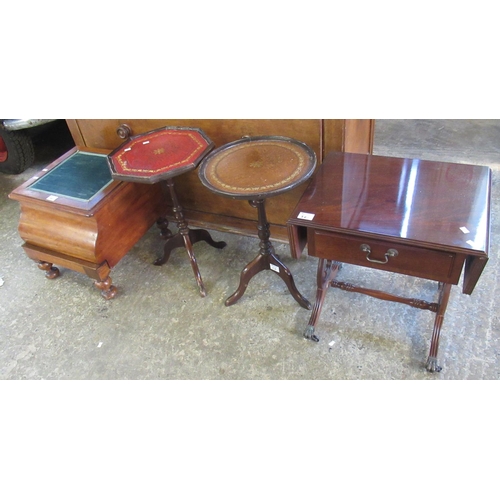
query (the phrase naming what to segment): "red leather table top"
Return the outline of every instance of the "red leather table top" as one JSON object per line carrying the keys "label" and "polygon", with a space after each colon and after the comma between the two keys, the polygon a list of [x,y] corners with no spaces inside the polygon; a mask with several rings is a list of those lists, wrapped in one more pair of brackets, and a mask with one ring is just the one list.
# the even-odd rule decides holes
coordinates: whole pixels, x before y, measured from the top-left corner
{"label": "red leather table top", "polygon": [[179,175],[195,168],[201,160],[213,147],[213,143],[200,129],[183,127],[167,127],[132,137],[108,155],[108,160],[112,177],[121,180],[148,183],[155,183],[162,180]]}

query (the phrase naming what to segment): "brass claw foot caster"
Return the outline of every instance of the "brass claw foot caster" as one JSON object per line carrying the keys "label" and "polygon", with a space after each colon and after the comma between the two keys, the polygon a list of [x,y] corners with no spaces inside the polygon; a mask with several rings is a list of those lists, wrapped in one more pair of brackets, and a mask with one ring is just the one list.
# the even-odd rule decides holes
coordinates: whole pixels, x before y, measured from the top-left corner
{"label": "brass claw foot caster", "polygon": [[440,372],[443,368],[437,364],[437,358],[429,356],[427,360],[426,367],[426,369],[430,372],[434,373],[435,372]]}
{"label": "brass claw foot caster", "polygon": [[303,335],[305,338],[311,340],[315,342],[319,342],[319,337],[318,337],[314,334],[315,328],[314,326],[308,325]]}

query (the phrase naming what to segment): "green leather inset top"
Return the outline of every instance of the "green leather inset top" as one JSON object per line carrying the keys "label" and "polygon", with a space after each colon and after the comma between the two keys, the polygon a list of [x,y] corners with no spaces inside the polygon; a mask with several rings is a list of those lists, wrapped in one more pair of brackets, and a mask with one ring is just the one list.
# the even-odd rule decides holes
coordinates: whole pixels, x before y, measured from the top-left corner
{"label": "green leather inset top", "polygon": [[109,169],[106,155],[77,151],[38,180],[31,185],[29,189],[40,191],[59,196],[72,198],[85,201],[89,201],[100,191],[112,182],[111,174]]}

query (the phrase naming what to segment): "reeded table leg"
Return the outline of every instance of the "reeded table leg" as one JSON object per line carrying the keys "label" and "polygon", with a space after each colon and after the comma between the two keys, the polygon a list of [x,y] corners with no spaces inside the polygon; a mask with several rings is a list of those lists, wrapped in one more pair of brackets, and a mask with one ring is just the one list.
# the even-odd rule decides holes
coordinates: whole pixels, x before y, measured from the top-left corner
{"label": "reeded table leg", "polygon": [[324,259],[319,259],[317,273],[317,289],[316,298],[312,313],[307,327],[304,333],[305,338],[318,342],[319,338],[314,333],[321,311],[328,287],[335,278],[341,266],[340,263]]}
{"label": "reeded table leg", "polygon": [[450,294],[452,284],[440,283],[439,289],[440,293],[438,303],[438,308],[436,314],[431,342],[430,350],[426,365],[427,370],[431,372],[440,372],[442,368],[437,362],[437,356],[439,345],[440,333]]}
{"label": "reeded table leg", "polygon": [[225,306],[230,306],[237,302],[244,293],[250,280],[258,273],[265,270],[271,270],[278,274],[286,284],[293,298],[298,302],[300,306],[306,309],[311,309],[311,305],[307,299],[300,294],[294,282],[293,277],[290,271],[281,261],[275,253],[272,245],[269,239],[270,235],[269,224],[266,217],[264,201],[262,200],[250,201],[249,204],[258,210],[258,233],[260,240],[260,254],[246,266],[241,273],[239,286],[235,293],[228,298],[225,302]]}
{"label": "reeded table leg", "polygon": [[197,241],[204,241],[216,248],[222,249],[227,245],[224,241],[219,242],[215,242],[207,231],[202,229],[193,230],[188,227],[183,214],[182,209],[175,192],[173,180],[169,179],[165,182],[170,192],[173,204],[173,210],[179,232],[173,236],[168,227],[168,222],[164,219],[160,219],[157,224],[162,231],[162,237],[167,240],[164,246],[163,256],[157,259],[154,263],[156,265],[162,265],[168,261],[171,251],[176,248],[185,247],[189,257],[191,266],[198,284],[201,297],[206,297],[206,292],[194,253],[193,246]]}

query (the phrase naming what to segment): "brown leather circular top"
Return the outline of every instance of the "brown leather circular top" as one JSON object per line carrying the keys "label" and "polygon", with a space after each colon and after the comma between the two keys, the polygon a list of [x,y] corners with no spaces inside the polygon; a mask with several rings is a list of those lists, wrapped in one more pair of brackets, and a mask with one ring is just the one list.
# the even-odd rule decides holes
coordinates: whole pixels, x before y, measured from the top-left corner
{"label": "brown leather circular top", "polygon": [[312,173],[316,164],[316,156],[309,146],[295,140],[283,137],[255,137],[244,139],[230,143],[215,150],[202,161],[199,172],[200,179],[204,185],[216,193],[236,198],[255,199],[271,196],[293,188],[306,180]]}

